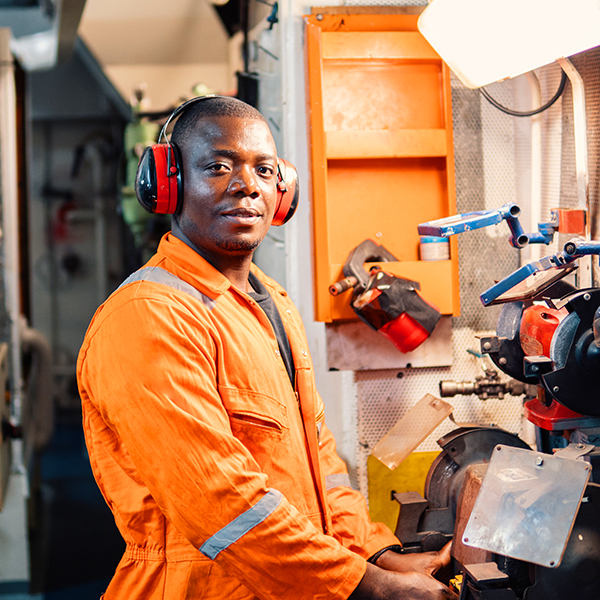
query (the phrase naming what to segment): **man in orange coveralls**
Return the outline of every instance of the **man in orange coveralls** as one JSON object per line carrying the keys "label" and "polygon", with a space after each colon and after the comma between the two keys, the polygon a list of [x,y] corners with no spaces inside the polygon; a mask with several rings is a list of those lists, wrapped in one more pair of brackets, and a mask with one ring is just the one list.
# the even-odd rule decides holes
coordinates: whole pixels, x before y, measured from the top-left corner
{"label": "man in orange coveralls", "polygon": [[350,488],[345,465],[336,454],[334,440],[323,421],[323,404],[317,392],[305,333],[298,313],[285,291],[251,263],[253,252],[269,230],[276,201],[277,152],[269,128],[259,112],[238,100],[217,97],[195,104],[179,117],[172,137],[181,151],[184,186],[183,206],[173,219],[172,231],[163,238],[154,257],[128,280],[99,308],[89,328],[77,364],[86,440],[94,475],[128,547],[104,596],[105,600],[201,599],[262,600],[365,599],[439,600],[457,597],[430,575],[449,560],[448,552],[403,555],[391,530],[370,521],[363,496]]}

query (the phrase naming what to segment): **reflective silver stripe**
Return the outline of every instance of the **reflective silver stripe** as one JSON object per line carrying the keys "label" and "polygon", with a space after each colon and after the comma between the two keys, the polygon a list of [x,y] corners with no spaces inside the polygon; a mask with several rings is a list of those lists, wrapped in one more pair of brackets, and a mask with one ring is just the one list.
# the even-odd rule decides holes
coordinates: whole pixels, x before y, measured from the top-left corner
{"label": "reflective silver stripe", "polygon": [[325,482],[326,490],[329,490],[339,486],[351,487],[350,479],[348,474],[342,473],[337,474],[333,474],[325,476]]}
{"label": "reflective silver stripe", "polygon": [[148,281],[165,285],[173,288],[188,294],[199,300],[203,303],[210,309],[214,308],[217,302],[199,291],[191,285],[175,275],[159,267],[145,267],[131,274],[119,287],[120,288],[128,284],[139,281]]}
{"label": "reflective silver stripe", "polygon": [[199,549],[205,556],[212,560],[222,551],[238,540],[244,535],[267,518],[280,504],[282,497],[281,492],[272,489],[264,496],[252,507],[237,517],[207,540]]}

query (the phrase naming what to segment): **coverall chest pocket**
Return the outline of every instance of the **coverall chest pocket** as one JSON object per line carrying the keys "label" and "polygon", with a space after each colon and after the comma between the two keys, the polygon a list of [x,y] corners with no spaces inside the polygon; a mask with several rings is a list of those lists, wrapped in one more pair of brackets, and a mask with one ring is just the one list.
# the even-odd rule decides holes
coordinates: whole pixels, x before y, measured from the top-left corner
{"label": "coverall chest pocket", "polygon": [[286,407],[277,400],[265,395],[250,391],[220,387],[219,391],[230,420],[230,424],[233,435],[246,447],[261,466],[265,466],[271,460],[273,451],[278,444],[284,443],[288,436],[289,427]]}

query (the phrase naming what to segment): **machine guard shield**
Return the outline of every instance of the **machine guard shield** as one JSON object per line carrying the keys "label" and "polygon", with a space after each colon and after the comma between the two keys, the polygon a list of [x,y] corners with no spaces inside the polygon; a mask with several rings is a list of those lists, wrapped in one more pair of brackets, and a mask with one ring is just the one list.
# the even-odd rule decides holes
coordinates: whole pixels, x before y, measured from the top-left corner
{"label": "machine guard shield", "polygon": [[498,445],[492,454],[487,471],[463,535],[463,541],[466,545],[490,551],[501,555],[547,567],[556,568],[561,562],[591,471],[588,463],[522,449]]}
{"label": "machine guard shield", "polygon": [[484,292],[480,296],[481,302],[485,306],[525,300],[533,298],[558,281],[578,268],[577,264],[573,262],[557,265],[550,262],[550,257],[545,257],[539,261],[530,263],[520,268]]}
{"label": "machine guard shield", "polygon": [[386,435],[378,441],[371,453],[392,471],[407,458],[435,429],[439,425],[453,412],[453,406],[446,402],[427,393],[421,400],[406,413]]}

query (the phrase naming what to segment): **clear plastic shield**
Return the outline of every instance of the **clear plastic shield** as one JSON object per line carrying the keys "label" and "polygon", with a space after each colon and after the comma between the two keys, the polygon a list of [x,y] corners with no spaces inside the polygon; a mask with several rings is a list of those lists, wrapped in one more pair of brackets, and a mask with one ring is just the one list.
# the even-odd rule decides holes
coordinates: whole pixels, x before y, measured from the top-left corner
{"label": "clear plastic shield", "polygon": [[452,405],[430,394],[426,394],[415,406],[408,411],[384,437],[380,439],[373,449],[371,453],[390,469],[395,469],[412,451],[416,449],[445,418],[452,413],[453,409]]}

